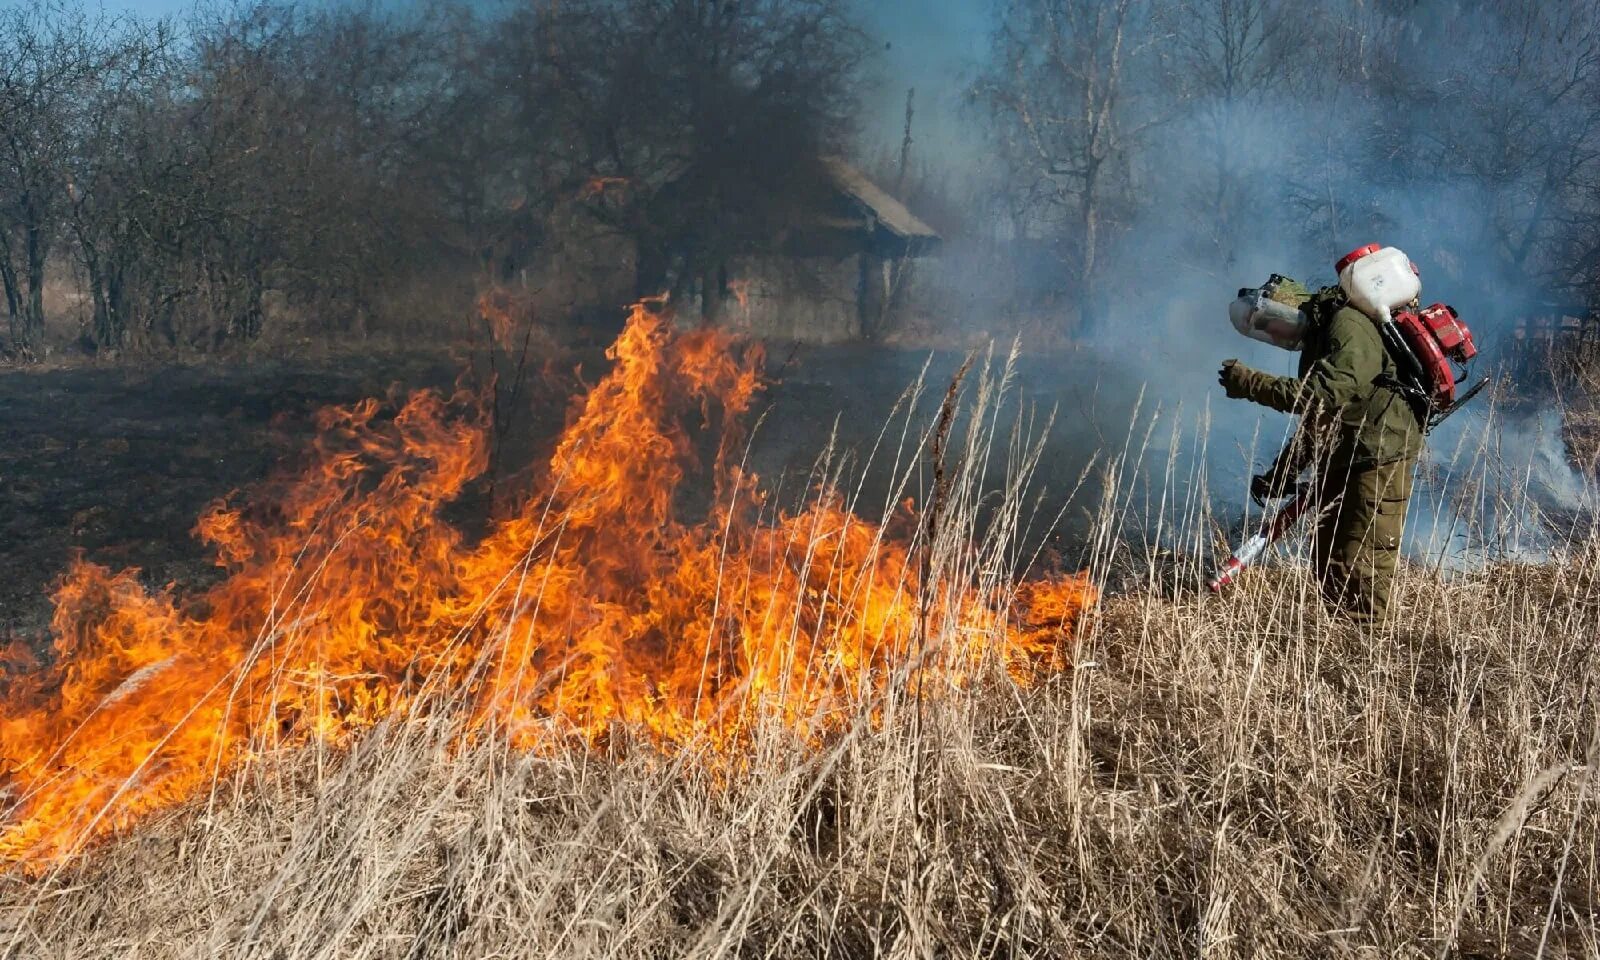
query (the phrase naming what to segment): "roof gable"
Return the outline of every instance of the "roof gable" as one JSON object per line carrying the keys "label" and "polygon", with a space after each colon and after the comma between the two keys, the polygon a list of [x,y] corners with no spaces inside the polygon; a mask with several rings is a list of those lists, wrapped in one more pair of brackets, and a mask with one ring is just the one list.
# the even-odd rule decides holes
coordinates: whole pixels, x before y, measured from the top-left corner
{"label": "roof gable", "polygon": [[842,160],[828,157],[823,162],[830,176],[842,192],[872,214],[881,226],[900,239],[910,242],[937,242],[940,238],[936,231],[918,218],[902,203],[869,179],[865,174]]}

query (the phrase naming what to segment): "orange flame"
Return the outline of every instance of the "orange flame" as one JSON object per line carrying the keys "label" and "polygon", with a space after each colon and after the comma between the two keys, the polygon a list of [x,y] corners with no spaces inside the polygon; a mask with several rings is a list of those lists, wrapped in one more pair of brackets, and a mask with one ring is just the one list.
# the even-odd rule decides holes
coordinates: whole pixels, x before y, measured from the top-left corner
{"label": "orange flame", "polygon": [[521,311],[525,311],[526,305],[515,303],[511,292],[501,289],[489,289],[480,294],[476,303],[479,314],[488,328],[494,345],[506,352],[513,352],[516,346],[515,337],[518,325],[517,314]]}
{"label": "orange flame", "polygon": [[730,279],[727,284],[729,291],[734,297],[739,309],[737,320],[748,327],[751,316],[751,295],[753,284],[751,280],[742,278]]}
{"label": "orange flame", "polygon": [[[442,509],[485,469],[488,447],[482,398],[463,389],[450,397],[426,390],[393,405],[371,400],[322,412],[310,467],[255,508],[213,504],[196,527],[227,574],[217,585],[187,599],[141,587],[136,573],[74,562],[55,596],[53,656],[41,667],[20,644],[0,653],[0,752],[6,801],[0,856],[33,869],[64,860],[88,843],[197,795],[216,777],[272,749],[313,741],[340,742],[379,721],[406,716],[442,697],[472,720],[467,735],[499,734],[527,750],[571,734],[599,743],[619,726],[646,734],[665,749],[703,743],[732,758],[758,721],[776,720],[811,740],[861,714],[863,701],[906,677],[910,663],[957,686],[993,662],[1023,681],[1050,664],[1094,591],[1080,575],[1026,583],[1008,610],[1000,592],[925,583],[924,548],[851,515],[827,494],[797,513],[768,513],[754,480],[731,465],[732,424],[749,411],[760,389],[760,353],[711,328],[679,334],[653,304],[641,304],[609,352],[615,365],[578,408],[532,493],[475,544],[442,517]],[[682,483],[702,452],[710,459],[717,504],[698,524],[683,520]],[[721,431],[691,429],[679,413],[692,408]],[[697,449],[706,437],[721,437],[716,450]]]}
{"label": "orange flame", "polygon": [[615,176],[596,176],[589,179],[579,193],[579,199],[585,200],[603,196],[614,188],[620,188],[630,184],[628,178]]}

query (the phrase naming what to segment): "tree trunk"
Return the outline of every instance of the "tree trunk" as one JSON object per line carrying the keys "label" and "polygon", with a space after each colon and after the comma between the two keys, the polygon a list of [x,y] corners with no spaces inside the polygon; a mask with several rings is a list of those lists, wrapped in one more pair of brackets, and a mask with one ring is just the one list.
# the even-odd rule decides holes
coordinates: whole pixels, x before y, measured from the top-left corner
{"label": "tree trunk", "polygon": [[30,225],[27,230],[26,252],[28,276],[28,294],[23,315],[22,345],[30,354],[38,346],[43,336],[45,317],[43,294],[48,243],[39,225]]}
{"label": "tree trunk", "polygon": [[0,250],[0,285],[3,285],[8,317],[11,324],[13,336],[16,336],[16,327],[22,308],[22,299],[17,275],[13,264],[10,259],[9,250]]}
{"label": "tree trunk", "polygon": [[1080,307],[1080,334],[1090,333],[1099,325],[1103,314],[1098,279],[1098,238],[1100,221],[1098,199],[1098,163],[1091,160],[1088,166],[1080,209],[1082,240],[1079,283]]}
{"label": "tree trunk", "polygon": [[263,305],[265,284],[259,269],[251,269],[248,273],[240,329],[245,339],[253,340],[259,337],[263,329],[264,313]]}
{"label": "tree trunk", "polygon": [[899,199],[904,200],[904,189],[909,165],[910,153],[913,142],[912,133],[912,128],[914,116],[914,99],[915,87],[908,88],[905,111],[904,131],[900,154],[900,159],[895,188],[895,196]]}
{"label": "tree trunk", "polygon": [[126,308],[126,286],[124,278],[124,268],[121,262],[115,262],[110,266],[105,279],[105,297],[109,334],[112,339],[108,342],[113,347],[120,348],[126,343],[128,315]]}
{"label": "tree trunk", "polygon": [[8,231],[0,228],[0,284],[3,288],[12,335],[16,336],[16,326],[22,307],[22,300],[19,282],[12,256],[13,251]]}
{"label": "tree trunk", "polygon": [[93,303],[92,335],[96,350],[115,349],[121,345],[123,337],[121,319],[115,308],[112,298],[112,280],[97,247],[92,243],[80,239],[83,263],[87,274]]}
{"label": "tree trunk", "polygon": [[719,319],[722,311],[725,273],[719,265],[709,265],[700,270],[701,284],[701,319],[707,323],[714,323]]}

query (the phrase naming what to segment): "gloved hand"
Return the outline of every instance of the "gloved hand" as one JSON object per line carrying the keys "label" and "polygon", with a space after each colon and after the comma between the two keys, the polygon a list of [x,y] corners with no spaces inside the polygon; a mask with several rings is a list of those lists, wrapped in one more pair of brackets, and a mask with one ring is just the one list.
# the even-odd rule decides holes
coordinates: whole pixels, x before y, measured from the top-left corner
{"label": "gloved hand", "polygon": [[1268,500],[1282,497],[1287,494],[1286,486],[1273,470],[1252,477],[1249,491],[1252,499],[1259,503],[1263,503]]}
{"label": "gloved hand", "polygon": [[1224,389],[1226,396],[1231,399],[1247,398],[1251,384],[1257,372],[1233,358],[1224,361],[1219,372],[1219,382]]}

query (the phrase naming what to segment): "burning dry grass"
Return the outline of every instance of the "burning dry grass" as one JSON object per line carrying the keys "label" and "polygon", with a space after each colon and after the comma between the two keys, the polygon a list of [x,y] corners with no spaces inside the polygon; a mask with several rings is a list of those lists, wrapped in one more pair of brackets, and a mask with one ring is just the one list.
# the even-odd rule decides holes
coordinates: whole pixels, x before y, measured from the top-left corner
{"label": "burning dry grass", "polygon": [[1025,690],[1002,675],[922,705],[898,691],[814,748],[772,723],[750,740],[747,765],[730,782],[634,741],[520,753],[487,741],[461,751],[446,718],[379,726],[347,749],[305,748],[220,779],[213,792],[46,880],[11,879],[6,895],[12,942],[27,956],[1192,956],[1596,956],[1600,838],[1596,802],[1596,552],[1557,565],[1500,568],[1449,583],[1408,575],[1406,622],[1391,634],[1370,637],[1325,619],[1299,575],[1260,576],[1225,603],[1131,596],[1106,600],[1076,649],[1077,669]]}
{"label": "burning dry grass", "polygon": [[[849,499],[826,463],[816,476],[823,495],[794,528],[767,519],[736,537],[691,542],[691,555],[735,556],[733,584],[779,570],[840,569],[797,594],[711,592],[717,602],[786,625],[782,658],[744,657],[687,644],[721,664],[716,696],[688,697],[661,664],[675,634],[659,628],[639,634],[652,684],[629,690],[626,710],[597,718],[592,682],[584,710],[535,698],[571,671],[524,689],[514,702],[539,706],[512,722],[487,710],[475,678],[403,710],[350,712],[334,671],[317,676],[340,693],[273,715],[285,733],[245,730],[246,755],[218,754],[191,791],[145,807],[134,828],[70,858],[78,843],[46,845],[1,881],[9,955],[178,957],[1153,956],[1600,956],[1600,779],[1600,549],[1581,543],[1547,564],[1504,565],[1448,579],[1408,569],[1397,624],[1372,636],[1328,619],[1301,570],[1257,571],[1221,601],[1199,594],[1197,566],[1132,564],[1116,497],[1106,502],[1092,567],[1141,573],[1142,588],[1099,600],[1068,578],[1032,578],[1016,546],[1030,519],[1023,496],[1036,448],[995,433],[990,411],[1004,378],[974,386],[975,413],[951,432],[935,508],[841,536]],[[483,650],[512,650],[530,612],[520,607],[487,629],[448,621]],[[913,430],[884,456],[909,487],[927,435]],[[162,667],[109,687],[110,708],[136,701]],[[860,583],[854,615],[817,605],[838,583]],[[983,466],[998,460],[1011,468],[1000,491],[985,486]],[[328,718],[346,725],[328,736],[287,732]],[[679,564],[683,557],[639,532],[640,549]],[[1168,523],[1199,530],[1204,516],[1178,505]],[[305,631],[316,606],[283,619],[285,632]],[[553,546],[528,548],[546,566],[568,562]],[[810,558],[798,566],[752,562],[759,555]],[[580,510],[565,530],[606,513]],[[11,822],[29,824],[26,794]],[[726,532],[744,521],[712,511]],[[881,639],[863,647],[862,622]]]}
{"label": "burning dry grass", "polygon": [[[836,484],[820,477],[815,497],[793,513],[770,509],[728,440],[759,389],[756,360],[716,330],[676,333],[667,318],[641,305],[612,350],[615,365],[581,403],[532,492],[471,543],[443,511],[486,466],[489,440],[477,396],[417,393],[387,415],[377,400],[324,412],[316,457],[253,509],[214,504],[197,527],[227,575],[195,598],[145,591],[134,572],[75,563],[56,594],[53,657],[42,663],[21,647],[7,653],[0,742],[10,803],[0,835],[0,855],[34,871],[199,792],[220,773],[309,740],[335,745],[376,724],[453,713],[464,745],[482,736],[533,750],[570,738],[596,745],[627,729],[665,747],[707,751],[736,769],[752,728],[770,718],[810,743],[845,723],[863,701],[897,685],[963,686],[989,668],[1009,669],[1020,681],[1058,661],[1058,648],[1092,591],[1075,574],[1036,578],[1014,591],[1004,536],[973,540],[929,510],[923,523],[868,524],[848,509]],[[684,409],[725,422],[705,473],[716,500],[703,518],[685,518],[682,485],[698,457]],[[936,469],[935,505],[960,509],[975,493]],[[947,442],[954,406],[948,405],[935,445]],[[980,408],[994,400],[988,381],[978,387]]]}

